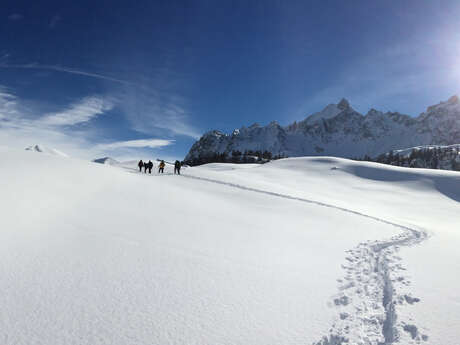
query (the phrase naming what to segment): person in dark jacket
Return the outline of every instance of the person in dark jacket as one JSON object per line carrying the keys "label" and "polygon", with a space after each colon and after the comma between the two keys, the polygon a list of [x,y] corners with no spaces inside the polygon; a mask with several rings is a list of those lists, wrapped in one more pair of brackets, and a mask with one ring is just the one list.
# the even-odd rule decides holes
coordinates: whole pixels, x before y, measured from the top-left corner
{"label": "person in dark jacket", "polygon": [[176,174],[176,173],[180,175],[181,163],[180,161],[176,160],[174,166],[174,174]]}
{"label": "person in dark jacket", "polygon": [[141,159],[138,163],[139,171],[142,172],[142,168],[144,165],[143,161]]}
{"label": "person in dark jacket", "polygon": [[150,175],[153,167],[153,164],[149,159],[148,166],[149,173]]}
{"label": "person in dark jacket", "polygon": [[144,162],[144,173],[147,173],[148,165],[148,163],[146,162]]}
{"label": "person in dark jacket", "polygon": [[159,168],[158,173],[164,173],[164,169],[165,165],[164,159],[163,161],[162,159],[159,165]]}

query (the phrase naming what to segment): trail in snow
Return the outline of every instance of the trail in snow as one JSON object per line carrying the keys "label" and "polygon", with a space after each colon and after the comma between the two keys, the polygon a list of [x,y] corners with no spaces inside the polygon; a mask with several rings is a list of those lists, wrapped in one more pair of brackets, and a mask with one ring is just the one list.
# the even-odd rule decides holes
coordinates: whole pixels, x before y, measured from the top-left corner
{"label": "trail in snow", "polygon": [[427,336],[419,332],[416,326],[397,318],[397,308],[404,303],[411,304],[420,300],[409,295],[398,294],[398,287],[410,284],[404,274],[404,269],[400,263],[400,259],[396,254],[401,246],[411,246],[419,243],[427,237],[426,232],[410,230],[388,240],[363,243],[348,252],[347,263],[342,266],[346,273],[344,278],[339,280],[339,293],[333,297],[332,305],[337,308],[338,313],[328,334],[315,345],[363,344],[388,345],[397,342],[403,336],[402,332],[410,332],[410,339],[405,341],[406,344],[419,344],[422,340],[427,340]]}
{"label": "trail in snow", "polygon": [[386,220],[385,219],[366,214],[361,212],[322,202],[293,196],[286,194],[272,192],[250,187],[245,186],[228,182],[221,181],[207,178],[183,174],[178,176],[210,182],[225,185],[236,188],[248,191],[265,194],[272,196],[279,197],[287,199],[294,200],[317,205],[325,207],[331,208],[345,212],[350,213],[363,217],[372,219],[376,221],[384,223],[411,232],[418,234],[418,236],[421,236],[422,230],[418,230]]}
{"label": "trail in snow", "polygon": [[338,309],[338,313],[327,335],[314,345],[338,345],[345,344],[368,345],[388,345],[397,342],[401,336],[401,331],[411,334],[407,344],[417,344],[428,339],[425,334],[421,334],[416,326],[401,320],[397,319],[397,304],[418,302],[418,299],[409,295],[397,295],[398,285],[408,285],[409,283],[402,273],[403,269],[396,254],[401,246],[408,247],[420,243],[428,237],[426,232],[353,210],[322,202],[254,188],[232,183],[207,178],[188,175],[180,175],[187,178],[225,185],[244,190],[322,206],[368,218],[402,229],[403,233],[386,240],[363,243],[348,252],[347,264],[342,266],[346,273],[344,278],[338,280],[340,284],[338,295],[334,296],[330,304]]}

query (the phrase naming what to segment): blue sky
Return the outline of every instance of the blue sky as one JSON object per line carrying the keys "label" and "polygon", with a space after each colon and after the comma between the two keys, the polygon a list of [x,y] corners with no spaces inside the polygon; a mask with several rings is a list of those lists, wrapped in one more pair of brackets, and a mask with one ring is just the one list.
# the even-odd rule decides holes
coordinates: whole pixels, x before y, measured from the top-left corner
{"label": "blue sky", "polygon": [[216,129],[227,131],[256,122],[266,124],[273,120],[287,125],[346,97],[355,109],[365,113],[371,108],[417,115],[427,107],[458,93],[460,89],[460,1],[283,1],[248,1],[80,1],[68,2],[27,1],[2,2],[0,15],[0,144],[19,148],[38,143],[59,149],[72,156],[90,158],[107,155],[122,159],[141,158],[183,158],[194,141],[207,130]]}

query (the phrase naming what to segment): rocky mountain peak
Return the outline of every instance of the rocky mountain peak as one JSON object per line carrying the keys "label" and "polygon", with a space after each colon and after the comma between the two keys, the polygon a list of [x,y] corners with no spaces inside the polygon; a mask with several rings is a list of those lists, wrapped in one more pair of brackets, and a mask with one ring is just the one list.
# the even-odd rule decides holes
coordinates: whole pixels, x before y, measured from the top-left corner
{"label": "rocky mountain peak", "polygon": [[448,103],[453,104],[459,104],[460,102],[460,100],[458,96],[456,95],[453,96],[448,99]]}
{"label": "rocky mountain peak", "polygon": [[447,101],[443,101],[438,104],[427,107],[426,114],[422,114],[422,115],[426,115],[428,113],[436,111],[440,109],[444,110],[447,108],[457,108],[460,104],[460,98],[456,95],[450,97]]}
{"label": "rocky mountain peak", "polygon": [[376,108],[371,108],[368,112],[366,116],[372,116],[370,117],[381,115],[382,113],[382,112],[375,109]]}
{"label": "rocky mountain peak", "polygon": [[346,110],[350,109],[350,105],[347,99],[343,98],[342,98],[340,102],[338,103],[337,107],[341,110]]}

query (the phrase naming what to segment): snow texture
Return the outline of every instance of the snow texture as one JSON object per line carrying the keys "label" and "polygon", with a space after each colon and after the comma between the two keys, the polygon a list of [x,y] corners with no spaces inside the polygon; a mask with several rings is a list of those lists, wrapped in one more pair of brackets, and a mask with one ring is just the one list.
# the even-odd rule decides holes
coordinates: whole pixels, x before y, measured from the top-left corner
{"label": "snow texture", "polygon": [[168,163],[164,175],[139,173],[134,162],[115,166],[90,163],[61,157],[0,148],[0,178],[8,183],[3,186],[1,195],[0,242],[0,339],[2,344],[289,344],[434,344],[457,345],[460,334],[457,325],[460,312],[458,302],[460,234],[459,230],[460,173],[403,168],[327,157],[285,159],[262,165],[213,164],[183,169],[181,176],[174,176]]}

